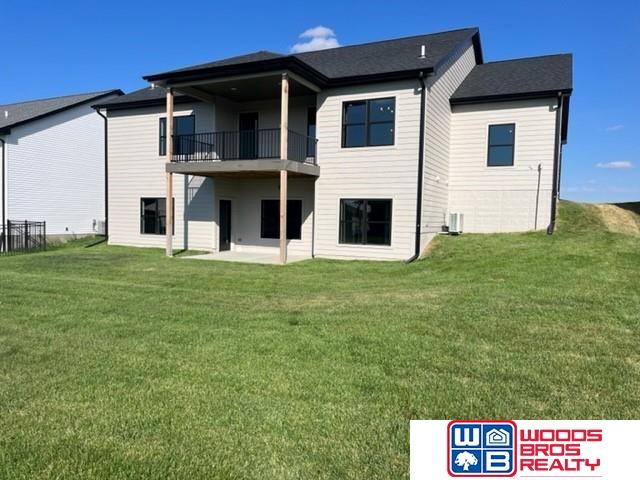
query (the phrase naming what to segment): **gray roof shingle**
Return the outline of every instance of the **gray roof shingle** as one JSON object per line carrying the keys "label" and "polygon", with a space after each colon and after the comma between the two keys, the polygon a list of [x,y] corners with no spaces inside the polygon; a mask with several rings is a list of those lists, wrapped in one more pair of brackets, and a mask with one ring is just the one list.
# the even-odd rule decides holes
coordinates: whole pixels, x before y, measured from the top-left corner
{"label": "gray roof shingle", "polygon": [[569,93],[572,89],[572,54],[561,54],[492,62],[476,65],[454,93],[451,98],[451,103],[461,103],[501,97],[553,94],[560,91]]}
{"label": "gray roof shingle", "polygon": [[[264,51],[260,51],[249,54],[146,76],[144,78],[150,81],[159,80],[169,76],[184,74],[193,74],[203,70],[232,66],[236,67],[269,60],[296,61],[301,62],[321,76],[330,81],[352,77],[360,77],[408,71],[425,70],[437,67],[460,44],[478,34],[478,28],[467,28],[456,30],[415,36],[309,52],[287,55]],[[420,49],[423,44],[426,48],[426,56],[420,59]]]}
{"label": "gray roof shingle", "polygon": [[[568,54],[556,55],[483,63],[477,27],[449,31],[288,55],[265,51],[261,51],[144,77],[153,82],[156,76],[165,79],[183,74],[204,75],[225,75],[225,67],[231,67],[234,71],[243,67],[270,68],[285,62],[293,62],[293,66],[303,64],[306,68],[329,86],[349,82],[372,81],[388,74],[435,69],[442,65],[457,48],[472,38],[476,49],[476,59],[478,63],[452,96],[451,103],[461,103],[501,97],[525,95],[548,94],[559,91],[571,92],[572,84],[572,56]],[[159,104],[163,102],[166,92],[164,88],[158,86],[154,88],[144,88],[105,103],[101,106],[126,109],[130,106]],[[176,92],[175,101],[194,101],[191,97]],[[426,47],[424,59],[419,56],[422,44]]]}
{"label": "gray roof shingle", "polygon": [[[457,47],[479,32],[477,28],[468,28],[457,30],[395,39],[296,54],[294,56],[318,71],[330,79],[382,74],[391,72],[412,71],[428,68],[435,68]],[[420,58],[421,45],[425,46],[425,58]]]}
{"label": "gray roof shingle", "polygon": [[[129,104],[135,104],[139,105],[150,104],[150,105],[162,103],[166,97],[166,89],[159,87],[146,87],[104,102],[95,104],[94,107],[113,106],[118,106],[123,107]],[[175,92],[174,98],[174,102],[189,101],[195,101],[192,98],[179,92]]]}
{"label": "gray roof shingle", "polygon": [[[476,27],[402,38],[289,55],[284,55],[267,51],[261,51],[161,73],[160,76],[196,73],[203,70],[250,65],[255,62],[274,61],[293,61],[303,63],[312,71],[329,80],[344,79],[373,76],[399,72],[411,72],[436,68],[460,45],[479,34]],[[166,92],[164,88],[157,86],[153,88],[145,88],[95,106],[99,107],[120,108],[158,104],[162,103]],[[189,97],[176,92],[175,101],[194,101]],[[420,58],[421,45],[425,46],[425,58]],[[481,61],[481,51],[478,43],[476,53]],[[155,74],[144,78],[154,81]]]}
{"label": "gray roof shingle", "polygon": [[113,94],[118,94],[122,96],[123,92],[117,89],[64,96],[9,104],[0,105],[0,130],[8,131],[11,127],[55,113],[92,100],[97,99]]}
{"label": "gray roof shingle", "polygon": [[187,72],[190,71],[216,67],[228,66],[241,64],[283,57],[284,55],[277,53],[264,50],[246,54],[227,58],[202,64],[195,65],[173,70],[167,73]]}

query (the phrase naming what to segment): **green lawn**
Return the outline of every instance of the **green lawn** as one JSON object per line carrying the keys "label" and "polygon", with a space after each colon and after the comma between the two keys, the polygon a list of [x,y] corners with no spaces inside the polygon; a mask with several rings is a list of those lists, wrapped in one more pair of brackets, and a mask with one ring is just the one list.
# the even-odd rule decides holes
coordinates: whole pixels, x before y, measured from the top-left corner
{"label": "green lawn", "polygon": [[640,418],[640,236],[608,233],[593,212],[576,204],[562,203],[559,232],[551,238],[543,233],[438,238],[428,258],[412,264],[373,262],[308,261],[283,267],[167,259],[160,250],[74,245],[37,254],[0,258],[0,479],[146,478],[225,479],[407,479],[409,419],[486,418]]}

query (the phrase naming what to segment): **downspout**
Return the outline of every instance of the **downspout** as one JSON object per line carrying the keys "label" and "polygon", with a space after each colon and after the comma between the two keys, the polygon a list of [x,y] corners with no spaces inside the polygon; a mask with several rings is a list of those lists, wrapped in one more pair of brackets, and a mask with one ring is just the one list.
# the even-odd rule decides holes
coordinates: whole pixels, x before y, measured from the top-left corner
{"label": "downspout", "polygon": [[564,101],[564,95],[558,93],[558,104],[556,112],[556,126],[554,152],[553,179],[552,190],[550,223],[547,228],[547,234],[552,235],[554,232],[556,219],[556,215],[559,187],[558,182],[559,178],[560,160],[561,156],[560,152],[561,148],[561,136],[562,120]]}
{"label": "downspout", "polygon": [[104,189],[104,199],[105,205],[104,209],[105,217],[105,241],[108,241],[109,235],[109,220],[108,199],[109,201],[108,192],[108,123],[107,116],[102,113],[97,107],[96,111],[104,120]]}
{"label": "downspout", "polygon": [[424,166],[425,134],[426,98],[426,88],[424,78],[424,72],[420,71],[418,79],[421,88],[420,107],[420,119],[419,126],[420,132],[419,139],[418,162],[417,195],[416,193],[416,219],[415,240],[414,253],[410,258],[406,260],[406,263],[410,263],[417,259],[420,255],[421,233],[422,209],[423,186]]}

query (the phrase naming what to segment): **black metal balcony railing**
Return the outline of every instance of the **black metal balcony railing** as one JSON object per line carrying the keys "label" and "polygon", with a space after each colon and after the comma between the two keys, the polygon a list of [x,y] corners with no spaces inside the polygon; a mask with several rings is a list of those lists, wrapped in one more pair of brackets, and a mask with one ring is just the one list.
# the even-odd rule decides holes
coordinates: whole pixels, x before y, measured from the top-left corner
{"label": "black metal balcony railing", "polygon": [[[173,162],[193,162],[262,159],[273,159],[280,158],[280,128],[241,131],[225,131],[173,136]],[[293,131],[288,129],[288,155],[286,159],[301,162],[315,164],[316,139]]]}

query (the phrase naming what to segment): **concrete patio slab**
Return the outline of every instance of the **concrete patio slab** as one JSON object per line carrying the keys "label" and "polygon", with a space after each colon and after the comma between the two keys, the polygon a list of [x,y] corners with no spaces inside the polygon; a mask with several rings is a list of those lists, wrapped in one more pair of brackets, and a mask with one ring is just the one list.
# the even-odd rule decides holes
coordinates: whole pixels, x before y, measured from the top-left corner
{"label": "concrete patio slab", "polygon": [[[280,264],[279,253],[274,253],[249,252],[229,251],[225,251],[223,252],[219,252],[182,257],[185,259],[206,260],[262,264]],[[303,256],[289,255],[287,258],[287,263],[293,263],[309,259],[312,257]]]}

